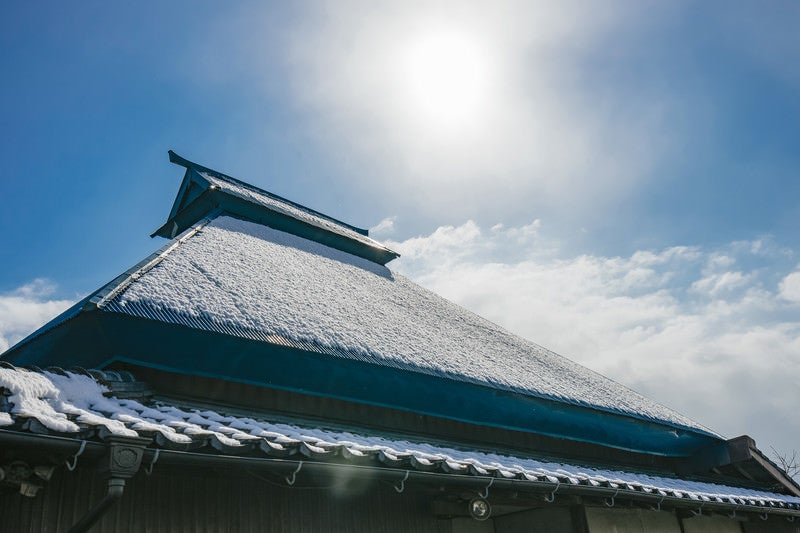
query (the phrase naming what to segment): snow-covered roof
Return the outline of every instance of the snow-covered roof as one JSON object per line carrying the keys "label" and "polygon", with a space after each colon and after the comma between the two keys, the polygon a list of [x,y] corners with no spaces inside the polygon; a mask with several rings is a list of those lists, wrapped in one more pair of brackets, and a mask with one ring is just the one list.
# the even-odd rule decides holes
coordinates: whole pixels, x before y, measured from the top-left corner
{"label": "snow-covered roof", "polygon": [[178,406],[171,402],[117,398],[90,375],[60,371],[32,371],[8,367],[0,369],[0,432],[6,430],[98,440],[110,435],[151,438],[148,447],[171,450],[193,450],[198,452],[285,459],[294,457],[304,461],[333,461],[361,465],[502,479],[559,487],[566,493],[572,487],[613,488],[620,498],[646,495],[712,504],[731,504],[761,509],[800,510],[800,498],[761,490],[630,471],[592,468],[528,457],[509,455],[488,449],[458,448],[411,438],[390,437],[366,431],[334,429],[316,425],[271,421],[266,417],[230,416],[213,410]]}
{"label": "snow-covered roof", "polygon": [[101,309],[284,345],[295,346],[325,354],[412,371],[670,424],[715,435],[701,425],[611,380],[508,331],[432,293],[381,265],[300,237],[227,216],[219,216],[176,239],[157,259],[134,273],[98,304]]}

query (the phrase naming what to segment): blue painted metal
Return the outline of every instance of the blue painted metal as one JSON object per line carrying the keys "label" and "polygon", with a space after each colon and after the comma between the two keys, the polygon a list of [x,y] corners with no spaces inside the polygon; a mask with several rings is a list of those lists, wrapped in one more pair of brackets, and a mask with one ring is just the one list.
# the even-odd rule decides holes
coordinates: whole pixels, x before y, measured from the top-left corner
{"label": "blue painted metal", "polygon": [[[368,230],[354,226],[285,198],[209,168],[190,161],[180,156],[170,149],[168,152],[170,162],[185,167],[187,171],[192,170],[201,171],[211,174],[219,178],[237,185],[241,187],[253,190],[263,195],[285,204],[289,205],[330,221],[336,224],[361,234],[368,237]],[[181,189],[176,200],[169,218],[172,218],[177,211],[176,207],[187,192]],[[196,174],[191,175],[196,179]],[[183,203],[190,203],[186,201]]]}
{"label": "blue painted metal", "polygon": [[490,387],[378,365],[368,362],[202,330],[95,309],[82,312],[69,322],[51,329],[48,333],[6,353],[2,358],[16,365],[106,367],[118,361],[191,375],[196,375],[387,407],[487,426],[510,429],[662,456],[686,457],[704,450],[721,457],[727,450],[724,440],[702,432],[565,403],[496,389]]}
{"label": "blue painted metal", "polygon": [[[368,230],[356,227],[211,169],[187,160],[170,151],[170,161],[187,168],[167,222],[152,234],[168,238],[172,238],[206,216],[213,210],[221,210],[233,216],[265,225],[312,240],[383,265],[399,256],[397,252],[391,250],[368,237]],[[248,191],[252,196],[239,194],[237,190]],[[211,182],[212,177],[216,179],[216,183]],[[255,200],[260,198],[268,203]]]}

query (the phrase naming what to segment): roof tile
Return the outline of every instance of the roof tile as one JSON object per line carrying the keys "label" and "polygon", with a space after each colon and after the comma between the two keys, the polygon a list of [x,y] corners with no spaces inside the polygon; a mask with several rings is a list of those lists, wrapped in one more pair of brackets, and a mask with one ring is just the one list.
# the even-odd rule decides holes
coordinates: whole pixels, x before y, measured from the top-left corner
{"label": "roof tile", "polygon": [[[703,502],[734,502],[756,508],[774,508],[800,510],[800,498],[736,486],[715,484],[627,471],[593,469],[580,466],[498,454],[488,450],[457,449],[440,445],[387,438],[378,434],[348,432],[241,417],[226,416],[211,410],[185,409],[166,403],[141,403],[135,400],[107,397],[108,389],[93,378],[70,372],[59,373],[47,371],[36,372],[0,367],[0,394],[10,394],[0,413],[11,419],[11,427],[42,434],[69,435],[77,438],[102,440],[109,435],[128,433],[153,438],[152,446],[172,450],[287,458],[298,454],[310,460],[328,460],[336,456],[350,464],[382,464],[387,467],[470,476],[511,478],[562,485],[606,486],[619,491],[652,493]],[[54,415],[68,421],[70,417],[82,417],[82,423],[69,425],[52,423]],[[235,426],[250,429],[253,435],[231,429]]]}

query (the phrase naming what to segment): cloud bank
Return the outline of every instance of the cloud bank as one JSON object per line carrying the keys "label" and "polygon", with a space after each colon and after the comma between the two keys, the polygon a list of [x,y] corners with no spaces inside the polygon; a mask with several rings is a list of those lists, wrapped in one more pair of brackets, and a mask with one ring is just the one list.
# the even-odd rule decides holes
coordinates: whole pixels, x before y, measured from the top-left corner
{"label": "cloud bank", "polygon": [[715,249],[680,246],[636,252],[624,258],[592,255],[563,256],[558,243],[545,237],[539,220],[524,226],[483,228],[470,220],[458,226],[442,226],[430,234],[387,244],[403,255],[392,267],[427,287],[525,337],[565,355],[687,415],[731,438],[746,433],[756,438],[762,449],[788,450],[800,443],[800,419],[797,415],[800,368],[800,266],[791,250],[781,249],[767,239],[732,243]]}
{"label": "cloud bank", "polygon": [[57,299],[50,298],[55,291],[55,286],[47,280],[37,279],[20,287],[10,293],[0,294],[0,354],[37,328],[56,316],[75,302],[71,300]]}
{"label": "cloud bank", "polygon": [[[639,56],[641,39],[659,32],[650,30],[675,18],[676,8],[618,0],[588,11],[581,2],[538,2],[506,0],[499,2],[405,2],[378,6],[360,1],[321,3],[296,26],[287,46],[295,99],[313,118],[321,145],[359,165],[354,179],[378,180],[383,191],[419,194],[413,200],[420,211],[457,210],[459,205],[481,204],[503,210],[516,203],[544,205],[568,201],[561,209],[578,209],[618,197],[644,178],[683,130],[683,97],[675,98],[667,87],[643,86],[640,75],[652,67],[652,59]],[[439,81],[439,71],[462,63],[471,67],[458,87]],[[441,52],[434,44],[440,41],[452,54],[440,66],[427,64],[425,58]],[[630,62],[640,76],[616,70]],[[703,110],[694,111],[696,132]],[[428,56],[416,51],[429,45]]]}

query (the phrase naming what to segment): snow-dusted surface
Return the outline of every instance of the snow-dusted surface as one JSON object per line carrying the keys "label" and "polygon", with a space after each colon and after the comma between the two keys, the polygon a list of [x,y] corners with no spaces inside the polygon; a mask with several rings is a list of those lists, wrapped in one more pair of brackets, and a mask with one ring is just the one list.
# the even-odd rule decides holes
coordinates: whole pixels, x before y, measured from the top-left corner
{"label": "snow-dusted surface", "polygon": [[51,430],[57,432],[78,432],[80,428],[78,423],[106,426],[112,433],[129,436],[137,436],[136,432],[125,427],[121,421],[111,419],[97,413],[114,411],[119,408],[115,402],[104,397],[105,388],[101,387],[96,381],[87,376],[71,374],[68,377],[50,373],[38,373],[4,368],[0,368],[0,389],[5,389],[9,395],[5,401],[12,406],[7,412],[0,413],[0,426],[13,424],[12,418],[34,418]]}
{"label": "snow-dusted surface", "polygon": [[136,279],[111,302],[113,310],[224,332],[247,330],[336,349],[341,353],[388,365],[655,420],[713,433],[695,422],[557,354],[513,334],[448,301],[377,264],[303,238],[230,217],[219,217],[165,256],[160,263]]}
{"label": "snow-dusted surface", "polygon": [[76,433],[87,426],[104,426],[114,434],[149,437],[156,433],[177,444],[212,438],[227,446],[244,446],[262,441],[269,442],[268,450],[284,450],[304,446],[314,452],[336,451],[346,457],[375,457],[382,454],[392,460],[410,458],[424,469],[445,463],[449,471],[555,483],[602,486],[702,501],[728,501],[745,505],[800,504],[800,498],[750,489],[629,472],[589,468],[474,450],[459,450],[439,445],[388,438],[368,433],[340,431],[224,415],[210,410],[182,409],[165,403],[145,405],[137,401],[105,397],[106,389],[89,377],[70,373],[65,376],[48,372],[39,373],[18,369],[0,368],[0,392],[9,391],[5,411],[0,411],[0,420],[23,425],[26,419],[36,419],[48,429],[61,434]]}
{"label": "snow-dusted surface", "polygon": [[199,173],[212,184],[232,194],[267,207],[273,210],[290,216],[294,218],[328,230],[368,245],[379,248],[386,247],[372,239],[353,230],[348,227],[333,220],[319,215],[286,202],[281,201],[268,195],[256,188],[248,186],[244,183],[227,180],[206,172],[200,171]]}

